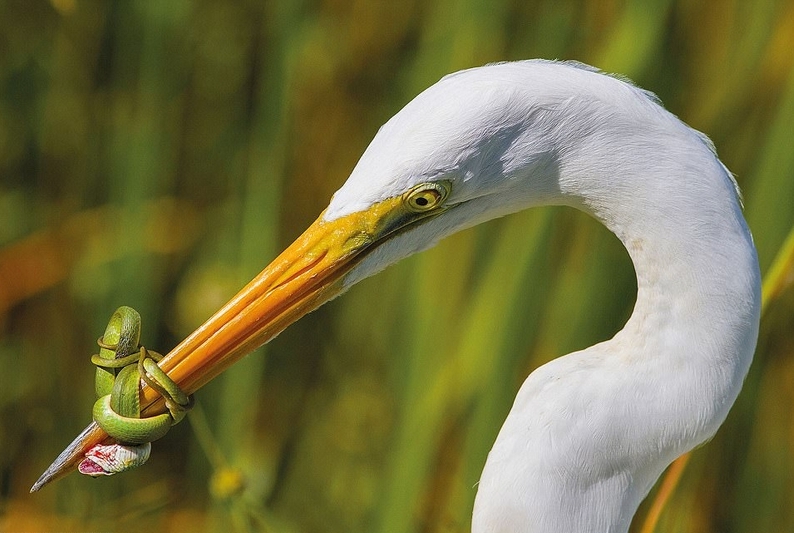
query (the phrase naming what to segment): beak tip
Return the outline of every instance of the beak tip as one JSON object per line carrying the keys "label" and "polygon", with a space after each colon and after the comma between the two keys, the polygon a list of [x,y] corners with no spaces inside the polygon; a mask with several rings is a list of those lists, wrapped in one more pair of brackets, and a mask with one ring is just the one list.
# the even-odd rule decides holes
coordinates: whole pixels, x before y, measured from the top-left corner
{"label": "beak tip", "polygon": [[46,485],[58,477],[61,473],[64,466],[63,462],[59,461],[60,455],[41,475],[33,485],[30,490],[30,494],[37,492]]}
{"label": "beak tip", "polygon": [[30,489],[31,494],[39,491],[42,487],[48,483],[50,479],[48,475],[49,470],[43,473]]}
{"label": "beak tip", "polygon": [[92,422],[66,447],[31,487],[30,493],[35,493],[49,483],[67,474],[74,469],[83,457],[86,451],[92,446],[104,440],[107,436],[95,422]]}

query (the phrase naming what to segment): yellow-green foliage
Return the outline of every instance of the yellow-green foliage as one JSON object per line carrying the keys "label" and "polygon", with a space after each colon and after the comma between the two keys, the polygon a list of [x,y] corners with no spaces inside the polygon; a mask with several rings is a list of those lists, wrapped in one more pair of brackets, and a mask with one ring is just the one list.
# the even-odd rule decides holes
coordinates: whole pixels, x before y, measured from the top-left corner
{"label": "yellow-green foliage", "polygon": [[[26,492],[37,476],[89,420],[93,394],[90,355],[110,313],[124,303],[141,311],[144,345],[165,353],[238,289],[319,214],[381,124],[419,91],[450,71],[494,61],[536,57],[577,59],[628,76],[660,96],[670,110],[713,139],[723,160],[737,175],[764,271],[768,270],[794,224],[794,4],[790,2],[683,1],[453,0],[187,1],[16,0],[0,2],[0,531],[237,531],[357,533],[465,532],[480,469],[521,380],[535,367],[554,357],[610,337],[632,311],[635,283],[627,255],[613,236],[580,213],[559,209],[523,213],[466,231],[364,283],[303,320],[200,392],[198,412],[155,445],[149,465],[132,473],[98,481],[72,475],[32,496]],[[779,532],[794,530],[794,295],[790,259],[766,308],[755,364],[729,420],[711,443],[696,451],[656,530],[667,532]],[[633,526],[638,531],[647,503]]]}

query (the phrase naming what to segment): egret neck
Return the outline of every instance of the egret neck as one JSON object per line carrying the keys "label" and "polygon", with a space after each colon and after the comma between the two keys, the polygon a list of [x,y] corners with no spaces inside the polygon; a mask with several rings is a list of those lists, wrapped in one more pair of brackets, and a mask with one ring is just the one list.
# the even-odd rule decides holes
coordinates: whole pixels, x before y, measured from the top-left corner
{"label": "egret neck", "polygon": [[[546,120],[567,130],[553,134],[554,171],[558,194],[545,195],[543,203],[572,205],[590,214],[614,233],[627,249],[635,268],[638,290],[634,311],[623,329],[608,341],[551,361],[531,374],[524,383],[490,453],[479,484],[473,516],[473,533],[542,532],[626,532],[637,507],[662,472],[675,458],[712,437],[738,395],[755,350],[760,310],[760,277],[755,249],[742,213],[737,190],[727,170],[716,157],[708,140],[663,110],[652,99],[631,86],[601,75],[586,86],[586,97],[569,100]],[[533,180],[533,169],[525,174],[515,179]]]}

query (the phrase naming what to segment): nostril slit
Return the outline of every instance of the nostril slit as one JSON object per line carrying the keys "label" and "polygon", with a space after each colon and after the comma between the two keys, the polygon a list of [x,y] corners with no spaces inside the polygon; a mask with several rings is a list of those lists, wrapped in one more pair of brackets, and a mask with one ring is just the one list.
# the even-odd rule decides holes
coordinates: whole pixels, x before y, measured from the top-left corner
{"label": "nostril slit", "polygon": [[327,251],[323,250],[320,254],[313,258],[295,272],[291,273],[288,277],[280,279],[270,290],[274,290],[291,282],[312,269],[326,257]]}

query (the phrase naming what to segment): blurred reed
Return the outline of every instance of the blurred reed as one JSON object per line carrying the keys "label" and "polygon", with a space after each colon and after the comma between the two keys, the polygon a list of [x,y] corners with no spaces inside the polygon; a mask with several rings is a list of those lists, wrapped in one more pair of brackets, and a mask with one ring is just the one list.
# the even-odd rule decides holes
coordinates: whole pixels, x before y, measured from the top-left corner
{"label": "blurred reed", "polygon": [[[626,252],[604,229],[579,213],[555,208],[523,213],[464,232],[390,269],[306,318],[198,394],[201,407],[193,432],[185,423],[155,445],[150,465],[131,474],[97,481],[71,476],[31,497],[26,491],[42,469],[89,419],[93,375],[88,358],[110,312],[123,303],[141,310],[145,346],[165,352],[209,315],[318,215],[379,126],[418,92],[448,72],[493,61],[535,57],[573,58],[624,74],[659,94],[670,110],[711,137],[744,190],[746,211],[766,273],[794,227],[794,5],[790,2],[563,1],[437,0],[433,2],[237,1],[106,2],[98,0],[14,1],[0,3],[0,422],[0,530],[356,532],[467,532],[479,471],[519,385],[532,369],[556,356],[611,337],[632,311],[635,283]],[[783,260],[774,277],[782,280],[767,303],[756,360],[739,401],[716,439],[695,454],[661,516],[656,531],[705,532],[790,531],[794,525],[794,376],[791,263]],[[648,508],[645,502],[632,529],[638,532]]]}

